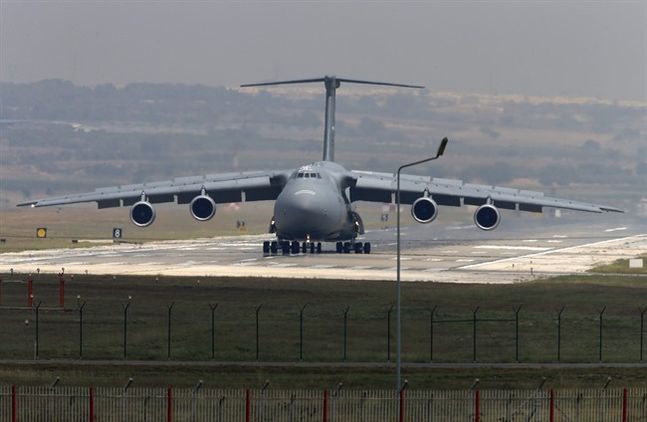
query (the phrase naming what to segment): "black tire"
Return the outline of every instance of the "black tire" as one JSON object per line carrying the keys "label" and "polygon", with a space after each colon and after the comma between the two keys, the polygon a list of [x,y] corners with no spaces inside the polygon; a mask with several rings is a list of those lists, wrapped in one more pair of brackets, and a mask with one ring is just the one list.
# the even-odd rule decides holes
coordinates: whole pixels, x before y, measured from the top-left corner
{"label": "black tire", "polygon": [[284,255],[288,255],[290,252],[290,242],[288,241],[282,241],[281,244],[282,254]]}
{"label": "black tire", "polygon": [[300,249],[300,245],[298,241],[293,241],[291,245],[291,253],[295,255],[299,254]]}
{"label": "black tire", "polygon": [[308,250],[308,244],[306,242],[302,242],[301,247],[301,252],[305,254]]}
{"label": "black tire", "polygon": [[342,242],[337,242],[336,245],[336,252],[338,253],[342,253],[343,251],[343,246]]}
{"label": "black tire", "polygon": [[364,254],[370,254],[371,252],[371,243],[369,242],[365,242],[363,247],[364,251]]}
{"label": "black tire", "polygon": [[363,249],[363,245],[362,242],[356,242],[355,244],[354,242],[353,248],[355,253],[358,254],[362,253]]}
{"label": "black tire", "polygon": [[270,242],[268,241],[264,241],[263,244],[262,251],[263,249],[263,254],[269,254],[270,250]]}
{"label": "black tire", "polygon": [[276,254],[278,250],[278,242],[276,241],[272,241],[270,244],[270,250],[271,254]]}
{"label": "black tire", "polygon": [[310,243],[310,253],[313,254],[315,253],[315,245],[314,243]]}
{"label": "black tire", "polygon": [[343,252],[346,254],[350,253],[351,249],[351,245],[350,242],[344,242],[343,245]]}
{"label": "black tire", "polygon": [[322,249],[322,245],[321,242],[318,242],[316,246],[316,251],[317,253],[321,253]]}

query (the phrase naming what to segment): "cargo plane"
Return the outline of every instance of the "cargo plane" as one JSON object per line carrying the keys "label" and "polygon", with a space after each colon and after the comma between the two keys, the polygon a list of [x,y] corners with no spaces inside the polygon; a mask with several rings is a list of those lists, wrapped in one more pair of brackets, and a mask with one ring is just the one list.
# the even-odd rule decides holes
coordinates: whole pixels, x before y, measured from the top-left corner
{"label": "cargo plane", "polygon": [[[335,162],[335,113],[336,91],[343,83],[350,83],[422,89],[423,86],[368,81],[326,76],[318,78],[241,85],[241,87],[252,87],[324,82],[325,90],[325,113],[322,160],[303,165],[295,169],[213,174],[193,177],[181,177],[165,181],[100,188],[92,192],[29,201],[17,205],[34,207],[53,206],[95,201],[100,209],[114,207],[130,207],[130,219],[138,227],[150,226],[156,218],[155,204],[172,202],[179,204],[187,204],[192,217],[200,221],[207,221],[215,216],[217,204],[225,203],[274,200],[274,215],[270,218],[269,233],[275,234],[275,239],[263,242],[263,254],[318,253],[322,251],[322,242],[335,242],[337,253],[371,253],[371,244],[357,239],[364,231],[363,219],[351,206],[356,201],[396,203],[396,174],[369,171],[349,170]],[[544,196],[541,192],[472,184],[457,180],[402,174],[400,180],[400,204],[410,204],[412,217],[419,223],[430,223],[437,217],[439,206],[459,207],[463,205],[477,206],[474,215],[474,225],[483,230],[493,230],[499,225],[501,218],[500,209],[541,213],[545,207],[598,213],[623,211],[613,207]],[[447,142],[446,137],[441,144],[440,155]]]}

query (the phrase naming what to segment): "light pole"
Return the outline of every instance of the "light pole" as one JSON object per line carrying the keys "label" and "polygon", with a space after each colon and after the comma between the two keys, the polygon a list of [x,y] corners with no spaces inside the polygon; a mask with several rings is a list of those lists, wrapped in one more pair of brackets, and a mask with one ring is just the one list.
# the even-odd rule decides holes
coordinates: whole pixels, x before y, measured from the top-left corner
{"label": "light pole", "polygon": [[400,210],[400,181],[401,171],[405,168],[410,167],[430,161],[434,160],[443,155],[448,141],[447,137],[442,139],[436,155],[432,157],[402,165],[397,169],[397,188],[396,192],[397,216],[397,236],[396,240],[397,248],[397,264],[396,295],[396,329],[397,333],[396,370],[396,389],[398,392],[401,388],[401,300],[401,233]]}

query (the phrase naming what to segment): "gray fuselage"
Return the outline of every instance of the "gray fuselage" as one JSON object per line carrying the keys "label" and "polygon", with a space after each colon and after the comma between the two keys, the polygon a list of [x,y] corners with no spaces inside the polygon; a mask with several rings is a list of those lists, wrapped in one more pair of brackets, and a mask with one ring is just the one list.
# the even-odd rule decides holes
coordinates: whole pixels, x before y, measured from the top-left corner
{"label": "gray fuselage", "polygon": [[304,241],[341,241],[354,239],[358,232],[358,226],[346,192],[354,180],[350,172],[336,162],[322,161],[300,167],[291,174],[275,202],[274,209],[274,225],[278,239]]}

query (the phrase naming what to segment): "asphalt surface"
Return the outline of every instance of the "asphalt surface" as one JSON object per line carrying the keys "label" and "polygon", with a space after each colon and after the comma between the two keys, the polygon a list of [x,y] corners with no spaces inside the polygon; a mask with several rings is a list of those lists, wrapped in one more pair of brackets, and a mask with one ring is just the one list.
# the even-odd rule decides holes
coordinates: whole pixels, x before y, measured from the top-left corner
{"label": "asphalt surface", "polygon": [[[506,215],[500,227],[490,232],[484,232],[467,223],[463,225],[443,225],[439,223],[402,227],[402,280],[484,283],[508,283],[532,280],[542,277],[564,274],[583,273],[592,267],[622,258],[632,258],[647,253],[647,222],[643,219],[622,215],[579,215],[575,217],[550,218],[545,216],[525,216]],[[63,268],[68,273],[197,276],[284,277],[305,278],[391,280],[396,277],[396,230],[391,228],[369,232],[359,240],[372,243],[372,254],[338,254],[334,252],[335,244],[325,244],[322,254],[308,254],[263,256],[262,241],[272,239],[271,235],[220,237],[181,241],[152,242],[141,245],[113,244],[81,248],[0,254],[0,270],[6,272],[11,269],[23,273],[31,272],[58,273]]]}

